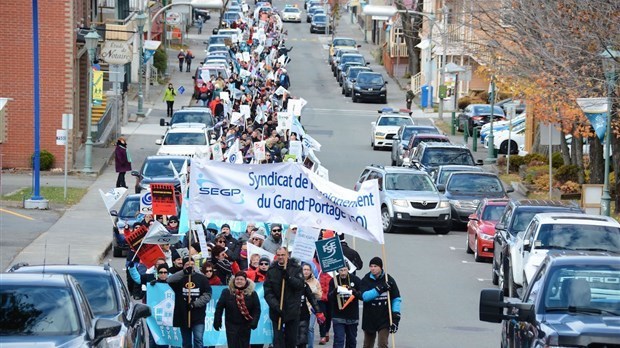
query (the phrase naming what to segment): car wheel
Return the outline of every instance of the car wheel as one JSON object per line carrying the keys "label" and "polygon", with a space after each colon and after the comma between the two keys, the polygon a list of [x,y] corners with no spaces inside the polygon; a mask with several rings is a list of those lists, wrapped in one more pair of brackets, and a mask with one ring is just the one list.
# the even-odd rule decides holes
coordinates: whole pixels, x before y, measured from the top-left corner
{"label": "car wheel", "polygon": [[469,232],[466,232],[466,253],[468,254],[472,254],[473,252],[473,251],[469,245]]}
{"label": "car wheel", "polygon": [[346,96],[345,88],[343,87],[342,86],[341,93],[341,94]]}
{"label": "car wheel", "polygon": [[477,262],[482,262],[483,260],[479,253],[479,249],[478,240],[476,236],[474,243],[475,245],[474,252],[474,260]]}
{"label": "car wheel", "polygon": [[350,97],[351,95],[351,93],[347,90],[345,90],[345,97]]}
{"label": "car wheel", "polygon": [[[508,140],[507,140],[503,142],[500,144],[499,154],[508,154]],[[510,147],[511,155],[518,154],[518,147],[517,143],[511,140],[510,143],[511,144]]]}
{"label": "car wheel", "polygon": [[122,249],[118,247],[113,245],[113,257],[122,257],[123,255],[123,251]]}
{"label": "car wheel", "polygon": [[390,233],[393,231],[394,227],[392,223],[392,219],[387,208],[385,206],[381,208],[381,213],[383,229],[384,233]]}
{"label": "car wheel", "polygon": [[383,104],[387,104],[387,97],[384,97],[381,102]]}
{"label": "car wheel", "polygon": [[435,234],[442,235],[448,234],[451,231],[451,227],[436,227],[432,229],[434,230]]}

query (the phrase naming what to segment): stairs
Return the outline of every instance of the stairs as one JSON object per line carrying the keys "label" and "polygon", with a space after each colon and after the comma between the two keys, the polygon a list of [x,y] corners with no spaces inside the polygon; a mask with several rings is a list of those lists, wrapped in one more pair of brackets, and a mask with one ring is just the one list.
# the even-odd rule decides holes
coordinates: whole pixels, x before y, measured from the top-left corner
{"label": "stairs", "polygon": [[95,131],[98,123],[103,116],[106,110],[107,104],[107,96],[104,92],[103,97],[102,104],[97,106],[93,106],[92,109],[92,126]]}

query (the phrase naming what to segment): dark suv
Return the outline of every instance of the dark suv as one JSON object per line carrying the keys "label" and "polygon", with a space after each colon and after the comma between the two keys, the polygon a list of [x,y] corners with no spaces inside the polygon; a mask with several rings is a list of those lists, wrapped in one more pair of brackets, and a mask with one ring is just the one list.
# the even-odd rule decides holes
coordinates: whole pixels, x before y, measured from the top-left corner
{"label": "dark suv", "polygon": [[383,104],[387,104],[387,90],[386,86],[388,82],[384,80],[383,76],[379,73],[375,72],[361,72],[353,82],[351,95],[353,104],[354,103],[365,100],[376,100]]}
{"label": "dark suv", "polygon": [[534,216],[539,213],[554,212],[567,212],[576,213],[583,212],[580,208],[570,203],[566,203],[561,201],[545,200],[527,200],[514,200],[509,202],[495,228],[496,232],[494,238],[494,250],[492,266],[492,283],[499,286],[506,296],[515,296],[508,283],[510,253],[510,247],[514,242],[516,237],[519,232],[524,231]]}
{"label": "dark suv", "polygon": [[109,347],[120,347],[123,342],[135,342],[138,336],[138,343],[135,347],[146,347],[145,334],[146,330],[144,322],[140,319],[150,316],[150,308],[144,304],[131,302],[129,293],[120,276],[110,265],[57,265],[31,266],[21,262],[8,269],[10,273],[51,274],[69,275],[76,279],[87,298],[95,318],[103,318],[117,321],[121,323],[121,330],[111,337],[105,338]]}
{"label": "dark suv", "polygon": [[485,289],[480,292],[479,317],[482,321],[502,324],[501,347],[577,347],[587,348],[620,347],[620,337],[617,324],[620,311],[620,260],[616,254],[597,252],[572,251],[550,251],[534,275],[532,283],[525,290],[522,301],[505,301],[502,291],[497,289]]}
{"label": "dark suv", "polygon": [[471,166],[483,164],[481,160],[475,161],[471,152],[467,146],[447,143],[427,142],[423,142],[418,145],[417,149],[411,158],[411,165],[427,172],[432,176],[439,166],[446,165],[464,165]]}

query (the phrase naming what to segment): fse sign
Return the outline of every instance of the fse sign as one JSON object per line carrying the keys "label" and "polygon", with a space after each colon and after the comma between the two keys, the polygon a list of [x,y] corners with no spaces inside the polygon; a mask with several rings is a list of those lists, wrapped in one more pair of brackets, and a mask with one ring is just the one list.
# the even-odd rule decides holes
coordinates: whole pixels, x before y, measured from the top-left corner
{"label": "fse sign", "polygon": [[132,61],[133,52],[132,51],[132,46],[128,42],[124,41],[110,40],[106,40],[104,44],[100,54],[101,58],[109,64],[114,64],[123,65],[128,63]]}

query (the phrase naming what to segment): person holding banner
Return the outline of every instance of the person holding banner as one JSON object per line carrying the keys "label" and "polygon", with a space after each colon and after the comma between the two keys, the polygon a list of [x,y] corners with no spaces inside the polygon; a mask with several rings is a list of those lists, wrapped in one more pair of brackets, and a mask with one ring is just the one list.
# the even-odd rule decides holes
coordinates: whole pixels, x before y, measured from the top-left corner
{"label": "person holding banner", "polygon": [[[146,286],[147,288],[155,286],[155,284],[160,283],[167,283],[167,280],[169,272],[169,266],[164,263],[157,265],[157,274],[156,278],[150,281]],[[170,347],[167,345],[159,345],[155,343],[154,336],[150,332],[149,336],[149,347],[154,348],[165,348]],[[145,302],[146,304],[146,297]],[[147,292],[148,294],[148,289]],[[150,331],[150,327],[149,330]]]}
{"label": "person holding banner", "polygon": [[376,339],[380,348],[388,348],[388,336],[397,332],[401,316],[400,315],[401,299],[398,287],[394,279],[383,271],[383,261],[380,257],[375,257],[370,260],[369,265],[370,271],[361,281],[360,291],[362,292],[363,306],[362,329],[364,332],[363,348],[373,348]]}
{"label": "person holding banner", "polygon": [[355,348],[357,343],[357,330],[359,319],[359,307],[358,303],[361,298],[360,288],[361,282],[359,278],[354,275],[349,273],[349,266],[338,269],[338,274],[329,285],[329,297],[332,310],[332,321],[334,334],[333,348]]}
{"label": "person holding banner", "polygon": [[227,344],[228,348],[245,348],[249,347],[251,334],[251,330],[256,329],[259,323],[261,309],[259,297],[254,290],[255,286],[254,282],[247,278],[246,272],[240,271],[235,274],[228,284],[228,288],[223,290],[217,303],[214,318],[213,327],[218,332],[222,327],[222,315],[225,314],[225,320]]}
{"label": "person holding banner", "polygon": [[207,278],[194,270],[194,260],[189,257],[183,257],[183,271],[180,271],[168,277],[167,282],[175,293],[175,303],[173,319],[173,326],[180,328],[183,344],[183,348],[203,348],[203,339],[205,328],[206,306],[211,299],[212,291]]}
{"label": "person holding banner", "polygon": [[298,329],[300,317],[300,302],[301,296],[304,290],[305,283],[300,262],[294,258],[290,258],[286,247],[281,247],[276,250],[276,261],[272,264],[267,272],[267,276],[264,285],[264,296],[269,308],[269,316],[272,321],[274,337],[273,342],[273,348],[291,348],[296,346]]}

